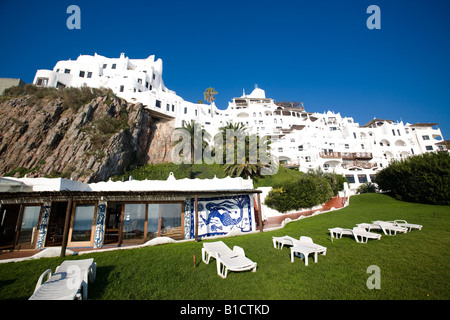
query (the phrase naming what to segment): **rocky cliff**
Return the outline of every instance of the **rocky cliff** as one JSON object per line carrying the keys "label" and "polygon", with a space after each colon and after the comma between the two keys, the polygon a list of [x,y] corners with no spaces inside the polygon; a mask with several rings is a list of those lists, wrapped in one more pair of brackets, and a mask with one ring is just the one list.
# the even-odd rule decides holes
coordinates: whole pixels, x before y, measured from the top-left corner
{"label": "rocky cliff", "polygon": [[35,177],[40,176],[69,178],[85,182],[106,181],[111,175],[122,174],[124,170],[148,163],[170,162],[171,143],[170,138],[173,129],[173,121],[165,121],[153,118],[143,104],[132,104],[112,95],[102,95],[76,107],[69,107],[64,97],[26,96],[15,98],[4,98],[0,105],[0,175],[9,175]]}

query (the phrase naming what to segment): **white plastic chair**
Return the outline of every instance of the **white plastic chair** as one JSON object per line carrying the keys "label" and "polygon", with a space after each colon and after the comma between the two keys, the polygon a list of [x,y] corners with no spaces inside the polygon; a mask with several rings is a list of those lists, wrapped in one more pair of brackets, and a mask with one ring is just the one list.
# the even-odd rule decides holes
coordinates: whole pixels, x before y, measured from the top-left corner
{"label": "white plastic chair", "polygon": [[[57,267],[54,274],[51,273],[51,269],[47,269],[39,278],[35,288],[35,290],[29,300],[62,300],[87,299],[88,293],[88,282],[94,282],[96,275],[96,264],[93,258],[80,260],[67,260]],[[42,284],[42,280],[47,276],[47,281]]]}

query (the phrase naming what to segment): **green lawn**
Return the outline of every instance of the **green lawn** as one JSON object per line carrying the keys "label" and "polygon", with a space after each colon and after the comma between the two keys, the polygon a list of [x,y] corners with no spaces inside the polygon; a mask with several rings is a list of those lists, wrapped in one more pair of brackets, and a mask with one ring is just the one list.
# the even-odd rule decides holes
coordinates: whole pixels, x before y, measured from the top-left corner
{"label": "green lawn", "polygon": [[[448,283],[450,278],[450,207],[415,204],[397,201],[385,195],[367,194],[352,197],[349,207],[287,224],[285,228],[281,230],[220,239],[230,246],[238,245],[245,249],[247,256],[259,264],[256,272],[229,273],[227,280],[217,276],[215,261],[207,265],[200,261],[202,242],[189,242],[134,249],[83,255],[71,259],[93,257],[98,264],[96,282],[89,285],[89,299],[214,299],[223,300],[246,299],[437,299],[446,300],[450,298]],[[44,258],[39,260],[16,263],[0,264],[0,299],[27,299],[32,293],[39,275],[48,268],[54,268],[62,262],[62,258]],[[394,236],[383,235],[380,241],[371,240],[366,244],[357,243],[353,238],[345,237],[331,242],[328,228],[335,227],[352,228],[357,223],[394,219],[404,219],[412,223],[422,224],[424,229]],[[273,249],[272,236],[287,235],[295,237],[303,235],[312,237],[315,242],[328,248],[326,257],[321,255],[316,265],[310,257],[308,267],[298,258],[291,264],[288,248]],[[369,290],[366,285],[368,277],[367,268],[372,265],[379,266],[381,273],[381,289]],[[197,262],[196,268],[192,260],[195,254]]]}

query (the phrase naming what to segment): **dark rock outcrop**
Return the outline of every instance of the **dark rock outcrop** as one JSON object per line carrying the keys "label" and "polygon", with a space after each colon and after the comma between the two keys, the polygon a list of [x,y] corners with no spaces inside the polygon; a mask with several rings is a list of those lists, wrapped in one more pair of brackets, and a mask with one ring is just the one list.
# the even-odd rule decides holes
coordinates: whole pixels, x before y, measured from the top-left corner
{"label": "dark rock outcrop", "polygon": [[0,175],[9,174],[18,176],[26,173],[28,177],[45,176],[60,176],[86,182],[106,181],[111,175],[122,174],[124,170],[148,163],[170,162],[171,141],[170,136],[173,130],[173,121],[154,119],[142,104],[132,104],[116,97],[100,96],[75,110],[65,107],[62,98],[33,100],[28,97],[10,99],[0,103]]}

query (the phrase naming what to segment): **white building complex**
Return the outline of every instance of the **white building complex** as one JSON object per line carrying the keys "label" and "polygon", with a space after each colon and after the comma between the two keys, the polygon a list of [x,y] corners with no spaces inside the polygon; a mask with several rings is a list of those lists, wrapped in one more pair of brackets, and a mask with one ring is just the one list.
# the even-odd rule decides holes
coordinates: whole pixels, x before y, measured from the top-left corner
{"label": "white building complex", "polygon": [[197,104],[186,101],[173,91],[166,88],[162,79],[162,60],[151,55],[146,59],[130,59],[122,53],[119,58],[108,58],[98,55],[81,55],[75,60],[59,61],[52,70],[38,70],[33,83],[38,86],[61,87],[78,87],[82,86],[110,88],[118,96],[130,102],[139,102],[146,106],[155,117],[174,120],[176,128],[192,120],[201,123],[213,137],[226,122],[243,123],[250,133],[269,136],[272,142],[271,146],[272,154],[277,157],[282,165],[305,171],[319,168],[326,172],[334,172],[345,175],[353,190],[366,181],[371,181],[377,171],[387,166],[392,159],[400,159],[413,155],[429,152],[447,151],[447,145],[436,123],[418,123],[412,124],[384,119],[375,119],[363,125],[354,122],[353,117],[344,117],[337,113],[329,111],[325,113],[306,112],[302,104],[295,106],[284,103],[276,103],[272,98],[266,98],[264,90],[256,87],[251,94],[232,99],[225,110],[218,109],[215,104]]}

